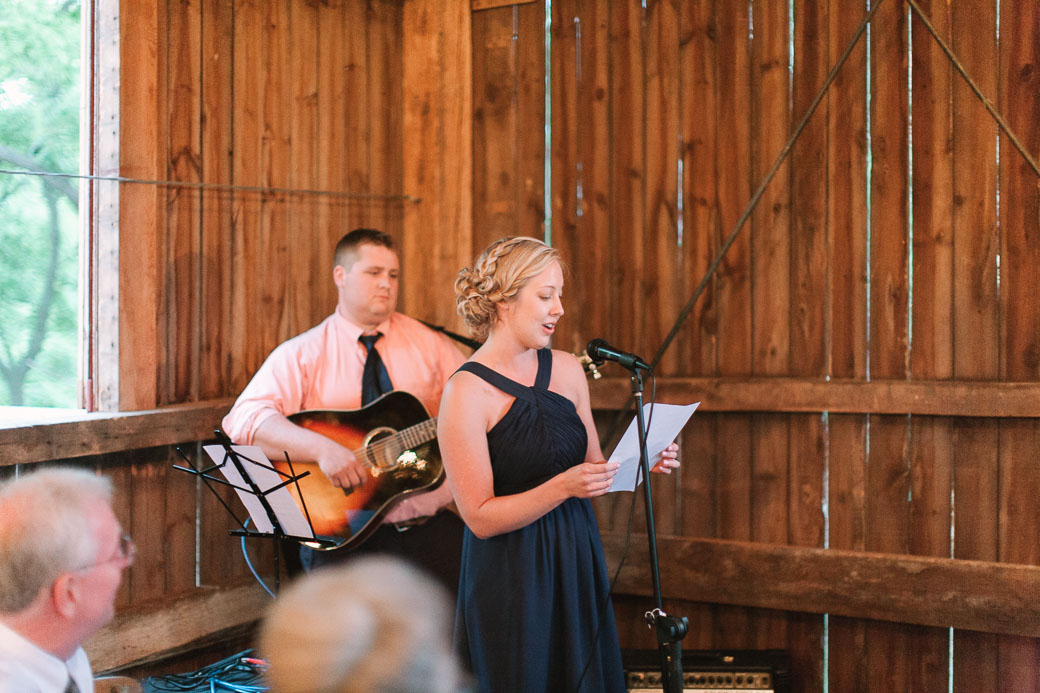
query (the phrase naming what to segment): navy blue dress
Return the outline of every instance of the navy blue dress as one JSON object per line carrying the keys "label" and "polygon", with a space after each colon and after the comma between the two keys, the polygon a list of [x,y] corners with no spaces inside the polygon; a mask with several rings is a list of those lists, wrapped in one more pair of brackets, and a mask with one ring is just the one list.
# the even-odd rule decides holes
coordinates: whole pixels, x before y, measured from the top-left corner
{"label": "navy blue dress", "polygon": [[[603,693],[623,693],[626,689],[615,622],[609,596],[609,583],[598,526],[590,500],[571,498],[526,527],[486,539],[478,539],[467,527],[464,531],[455,638],[456,652],[474,674],[480,693]],[[550,349],[538,351],[538,370],[534,387],[526,387],[478,363],[467,362],[459,369],[473,373],[516,399],[504,417],[487,434],[496,497],[527,491],[584,460],[588,442],[585,428],[571,400],[548,390],[553,362]]]}

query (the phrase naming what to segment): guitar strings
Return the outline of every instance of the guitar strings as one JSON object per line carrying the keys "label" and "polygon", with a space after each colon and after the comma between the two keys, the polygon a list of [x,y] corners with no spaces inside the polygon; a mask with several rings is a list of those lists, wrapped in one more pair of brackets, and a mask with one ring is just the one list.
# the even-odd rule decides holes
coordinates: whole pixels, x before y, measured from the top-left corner
{"label": "guitar strings", "polygon": [[394,451],[392,458],[395,462],[400,455],[412,446],[403,445],[400,441],[414,435],[416,440],[416,445],[427,441],[421,440],[424,434],[423,429],[433,427],[435,431],[435,419],[428,420],[414,425],[375,441],[371,445],[352,451],[355,457],[370,467],[381,469],[385,468],[376,462],[369,461],[372,459],[391,459],[385,455],[388,449]]}

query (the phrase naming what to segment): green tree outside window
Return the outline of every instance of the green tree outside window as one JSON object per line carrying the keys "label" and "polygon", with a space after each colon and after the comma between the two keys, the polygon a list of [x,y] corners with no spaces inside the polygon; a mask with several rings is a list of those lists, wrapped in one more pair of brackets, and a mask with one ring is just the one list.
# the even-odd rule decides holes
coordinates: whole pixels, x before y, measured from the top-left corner
{"label": "green tree outside window", "polygon": [[[0,405],[77,407],[78,325],[78,188],[76,179],[0,172]],[[79,149],[81,10],[79,0],[0,0],[0,170],[78,173]]]}

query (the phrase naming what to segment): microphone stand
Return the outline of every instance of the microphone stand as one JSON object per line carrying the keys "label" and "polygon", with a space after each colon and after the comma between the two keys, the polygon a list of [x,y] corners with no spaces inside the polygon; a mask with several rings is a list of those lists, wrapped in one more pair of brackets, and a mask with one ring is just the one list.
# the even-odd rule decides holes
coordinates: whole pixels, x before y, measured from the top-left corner
{"label": "microphone stand", "polygon": [[663,612],[650,479],[650,472],[643,407],[643,381],[641,369],[633,365],[630,369],[632,393],[635,402],[640,451],[640,467],[643,478],[644,498],[648,535],[652,582],[656,608],[644,614],[649,626],[655,630],[661,664],[663,693],[680,693],[683,689],[682,673],[681,640],[688,632],[688,618],[671,616]]}

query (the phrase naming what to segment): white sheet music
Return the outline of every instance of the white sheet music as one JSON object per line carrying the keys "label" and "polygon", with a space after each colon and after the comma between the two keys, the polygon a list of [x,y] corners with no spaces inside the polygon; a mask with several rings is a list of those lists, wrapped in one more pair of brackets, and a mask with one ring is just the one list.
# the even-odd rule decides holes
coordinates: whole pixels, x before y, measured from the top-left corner
{"label": "white sheet music", "polygon": [[[679,434],[700,403],[696,402],[688,405],[644,404],[644,417],[649,428],[646,439],[649,458],[649,467],[653,468],[661,453]],[[608,492],[625,491],[634,491],[641,481],[639,438],[637,427],[637,418],[635,416],[610,457],[608,462],[619,462],[621,465]],[[653,417],[650,421],[650,409],[653,405]]]}
{"label": "white sheet music", "polygon": [[[242,478],[234,464],[229,460],[225,460],[226,451],[222,445],[206,445],[203,449],[217,465],[227,481],[237,487],[236,492],[249,513],[256,531],[264,533],[273,533],[274,527],[264,507],[255,494],[240,489],[249,489],[248,483]],[[266,499],[274,512],[284,534],[297,537],[313,538],[314,534],[306,518],[291,495],[287,486],[266,495]],[[233,449],[241,460],[243,468],[262,492],[281,484],[285,479],[271,467],[271,463],[259,447],[253,446],[233,445]]]}

